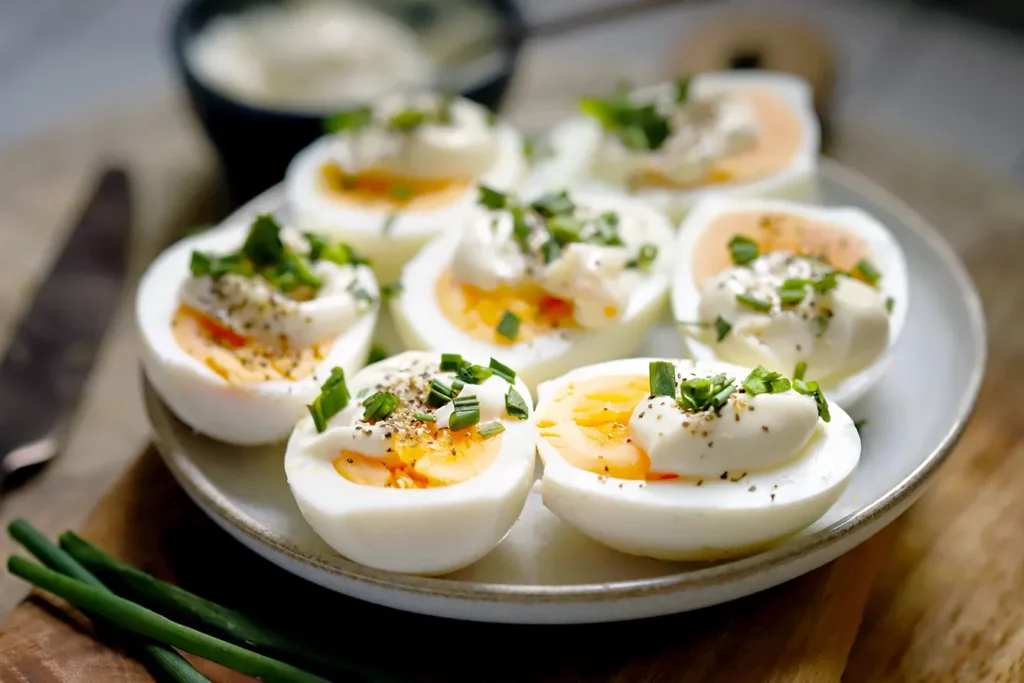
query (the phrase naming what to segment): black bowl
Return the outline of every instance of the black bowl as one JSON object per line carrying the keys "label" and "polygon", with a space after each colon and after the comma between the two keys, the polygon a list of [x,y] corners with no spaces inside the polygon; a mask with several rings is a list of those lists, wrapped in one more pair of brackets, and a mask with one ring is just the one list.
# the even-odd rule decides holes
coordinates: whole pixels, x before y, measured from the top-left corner
{"label": "black bowl", "polygon": [[[243,10],[250,5],[278,0],[187,0],[181,7],[173,23],[172,36],[173,60],[184,83],[191,106],[217,153],[230,204],[235,207],[282,180],[288,163],[296,153],[323,134],[323,112],[309,113],[262,108],[235,100],[205,84],[193,71],[186,54],[190,40],[214,17]],[[472,7],[490,14],[491,27],[479,26],[482,35],[470,37],[470,43],[492,51],[485,72],[457,88],[465,96],[495,110],[499,107],[514,73],[522,41],[524,21],[514,0],[462,0],[463,10],[458,9],[459,3],[424,0],[377,1],[372,5],[393,15],[421,35],[443,28],[443,24],[458,19],[458,13]]]}

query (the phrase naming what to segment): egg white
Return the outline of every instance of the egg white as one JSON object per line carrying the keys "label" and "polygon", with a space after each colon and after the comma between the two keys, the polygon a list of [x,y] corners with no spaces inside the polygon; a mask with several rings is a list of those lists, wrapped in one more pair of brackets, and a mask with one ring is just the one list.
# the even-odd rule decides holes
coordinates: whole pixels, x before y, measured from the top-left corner
{"label": "egg white", "polygon": [[[749,554],[809,526],[824,515],[844,491],[858,463],[861,449],[860,437],[850,417],[839,406],[830,406],[831,422],[819,421],[817,433],[798,457],[780,467],[751,473],[736,481],[708,478],[698,487],[694,482],[678,481],[643,482],[606,477],[572,466],[544,437],[538,437],[538,452],[544,464],[543,478],[536,486],[546,506],[561,519],[591,538],[624,553],[668,560],[708,561]],[[647,373],[652,358],[632,358],[580,368],[538,387],[537,414],[544,414],[549,402],[571,382],[606,376]],[[751,370],[724,363],[701,363],[698,367],[712,373],[723,372],[741,381]]]}
{"label": "egg white", "polygon": [[[532,397],[524,383],[518,377],[514,386],[531,408],[530,419],[520,420],[506,416],[500,420],[505,428],[497,459],[475,478],[447,486],[422,489],[385,488],[356,484],[335,471],[331,458],[313,455],[309,444],[318,436],[311,417],[298,422],[287,446],[284,465],[289,485],[301,513],[316,533],[336,551],[356,562],[379,569],[422,575],[436,575],[452,572],[476,562],[501,542],[523,510],[534,476],[536,435],[532,410]],[[386,376],[417,358],[420,362],[437,362],[440,353],[408,351],[369,366],[347,382],[353,397],[363,388],[371,388]],[[336,419],[347,425],[358,409],[355,399]],[[469,360],[487,366],[489,358],[463,354]]]}
{"label": "egg white", "polygon": [[[889,364],[892,347],[898,339],[906,318],[909,292],[906,261],[902,249],[887,228],[863,210],[851,207],[823,207],[776,199],[739,199],[727,197],[715,197],[702,200],[691,212],[681,226],[676,243],[677,262],[672,285],[672,308],[676,321],[697,322],[701,294],[694,281],[692,253],[709,227],[719,216],[739,211],[758,211],[789,214],[832,224],[844,228],[864,241],[870,259],[883,274],[878,286],[884,295],[893,298],[893,309],[889,317],[889,337],[887,350],[864,370],[832,383],[822,383],[822,389],[830,401],[848,407],[865,395],[883,376]],[[695,328],[682,326],[680,330],[689,353],[697,361],[717,360],[715,348],[698,338]],[[790,368],[780,370],[786,374]]]}
{"label": "egg white", "polygon": [[[674,221],[680,221],[696,202],[706,197],[724,195],[747,197],[774,197],[804,201],[815,201],[816,193],[815,176],[821,141],[821,130],[813,105],[813,93],[807,81],[793,75],[767,71],[722,71],[695,75],[690,83],[691,92],[699,97],[726,92],[739,87],[755,87],[772,91],[785,100],[799,121],[802,134],[798,150],[788,165],[770,176],[743,182],[719,183],[693,189],[643,188],[633,193],[664,212]],[[534,192],[565,187],[577,187],[589,189],[608,189],[610,184],[593,176],[591,170],[594,159],[605,135],[599,123],[592,118],[579,114],[555,126],[546,137],[553,154],[535,166],[524,186]]]}
{"label": "egg white", "polygon": [[[189,264],[193,250],[225,253],[238,249],[246,239],[251,220],[233,220],[206,232],[183,239],[165,251],[150,265],[141,279],[136,298],[136,320],[142,344],[142,361],[146,375],[161,398],[180,419],[196,431],[218,440],[239,445],[256,445],[283,441],[319,391],[319,387],[335,365],[352,374],[366,363],[380,305],[375,303],[347,330],[333,341],[329,353],[310,376],[296,381],[281,380],[250,384],[232,384],[182,349],[174,337],[171,322],[180,304],[179,290],[183,282],[191,276]],[[376,280],[368,266],[358,266],[358,277],[363,288],[377,299],[379,294]]]}
{"label": "egg white", "polygon": [[645,236],[631,236],[623,231],[622,240],[633,249],[643,242],[658,244],[659,251],[650,273],[633,292],[623,315],[614,325],[602,330],[566,329],[528,341],[507,345],[497,345],[475,339],[448,320],[436,299],[436,285],[444,270],[450,266],[459,241],[459,234],[445,235],[427,245],[402,271],[402,295],[389,302],[396,329],[408,348],[465,351],[468,355],[493,356],[516,370],[530,387],[578,366],[628,355],[642,344],[650,327],[660,318],[667,296],[669,274],[672,267],[672,227],[655,211],[636,200],[614,192],[592,193],[572,193],[572,199],[581,205],[600,211],[643,213],[649,229]]}
{"label": "egg white", "polygon": [[[340,135],[325,135],[300,152],[291,162],[286,172],[285,187],[292,218],[299,227],[347,243],[371,259],[373,267],[381,281],[390,282],[398,276],[403,265],[431,238],[458,225],[466,212],[476,201],[479,192],[473,184],[459,198],[444,206],[429,210],[407,210],[396,213],[387,235],[382,234],[384,226],[390,217],[390,213],[365,210],[340,202],[321,190],[319,181],[322,168],[339,156],[339,152],[348,142]],[[498,155],[493,167],[478,179],[478,183],[505,190],[515,189],[526,175],[527,165],[523,152],[523,141],[519,132],[508,124],[499,122],[494,128],[498,137]]]}

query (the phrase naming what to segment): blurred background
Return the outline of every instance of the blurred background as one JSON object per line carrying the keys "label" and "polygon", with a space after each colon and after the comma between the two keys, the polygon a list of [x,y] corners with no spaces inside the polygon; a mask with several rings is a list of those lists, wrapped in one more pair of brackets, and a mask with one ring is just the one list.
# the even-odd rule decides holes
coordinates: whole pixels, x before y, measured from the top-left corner
{"label": "blurred background", "polygon": [[[543,125],[547,108],[570,104],[595,73],[649,82],[684,52],[687,44],[721,18],[768,15],[805,21],[829,41],[836,54],[835,88],[830,102],[833,115],[868,120],[923,142],[939,145],[980,165],[1024,180],[1024,4],[1017,0],[689,0],[653,2],[642,0],[519,0],[526,23],[550,27],[524,48],[516,81],[530,80],[530,92],[547,96],[542,109],[515,100],[515,86],[506,101],[527,120],[519,123]],[[169,27],[179,2],[171,0],[0,0],[0,150],[46,130],[117,109],[128,110],[167,96],[178,88],[170,56]],[[618,6],[631,9],[600,16],[600,10]],[[572,17],[583,14],[592,20],[576,22]]]}

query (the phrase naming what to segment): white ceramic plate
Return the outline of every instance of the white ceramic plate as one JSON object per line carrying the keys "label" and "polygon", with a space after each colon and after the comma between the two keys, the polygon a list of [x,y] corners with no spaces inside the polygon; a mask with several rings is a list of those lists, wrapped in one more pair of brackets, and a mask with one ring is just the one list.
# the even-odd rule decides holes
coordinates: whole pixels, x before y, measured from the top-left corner
{"label": "white ceramic plate", "polygon": [[[146,384],[147,407],[166,463],[190,496],[214,521],[249,548],[288,571],[337,592],[398,609],[444,617],[506,623],[578,623],[626,620],[690,610],[738,598],[780,583],[818,567],[858,545],[898,516],[918,497],[959,436],[972,409],[983,373],[986,347],[982,309],[971,281],[947,244],[916,214],[862,177],[826,161],[820,176],[821,202],[832,205],[855,205],[870,211],[891,228],[906,253],[911,278],[910,311],[888,371],[881,385],[848,411],[857,419],[865,418],[862,461],[847,492],[824,518],[808,529],[765,552],[740,560],[711,564],[670,563],[627,556],[605,548],[565,526],[532,495],[520,519],[502,545],[475,565],[443,578],[412,577],[370,569],[340,557],[313,534],[290,497],[283,470],[283,445],[259,449],[230,447],[196,435],[176,419]],[[681,340],[673,327],[667,323],[654,331],[640,355],[675,356],[681,353]],[[240,211],[269,211],[280,206],[281,194],[273,189]]]}

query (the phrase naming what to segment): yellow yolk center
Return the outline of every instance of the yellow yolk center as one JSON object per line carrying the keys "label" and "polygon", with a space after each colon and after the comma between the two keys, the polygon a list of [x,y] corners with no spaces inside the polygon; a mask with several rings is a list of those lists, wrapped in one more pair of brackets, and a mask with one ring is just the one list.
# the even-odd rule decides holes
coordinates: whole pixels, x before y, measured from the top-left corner
{"label": "yellow yolk center", "polygon": [[368,456],[350,451],[343,451],[333,464],[338,472],[347,479],[360,485],[400,488],[424,488],[445,486],[469,480],[484,472],[495,460],[500,450],[502,434],[486,438],[479,435],[476,426],[453,432],[447,429],[440,429],[425,435],[394,434],[391,438],[392,452],[381,458]]}
{"label": "yellow yolk center", "polygon": [[789,104],[779,95],[768,90],[749,88],[736,90],[733,94],[737,99],[745,101],[752,107],[761,132],[757,142],[749,147],[725,156],[712,165],[705,177],[691,183],[679,183],[652,169],[637,175],[632,182],[633,187],[671,187],[681,189],[717,184],[750,181],[777,173],[787,166],[798,152],[803,135],[801,123]]}
{"label": "yellow yolk center", "polygon": [[[577,327],[573,318],[573,303],[551,296],[537,284],[525,283],[512,286],[503,284],[494,290],[484,290],[472,285],[459,282],[453,278],[450,270],[446,270],[438,280],[436,288],[437,301],[446,318],[454,325],[476,339],[490,343],[506,345],[534,339],[560,329]],[[507,310],[519,317],[519,327],[514,340],[497,333],[497,327]]]}
{"label": "yellow yolk center", "polygon": [[279,380],[298,380],[310,375],[323,360],[330,349],[330,344],[316,344],[309,348],[291,349],[284,339],[280,346],[270,346],[248,337],[239,334],[196,309],[183,305],[176,312],[172,321],[172,328],[175,340],[184,351],[208,367],[227,381],[234,384],[248,384]]}
{"label": "yellow yolk center", "polygon": [[357,173],[348,173],[332,161],[323,167],[321,173],[321,186],[337,200],[356,205],[360,208],[371,211],[428,210],[451,204],[463,196],[473,181],[465,178],[422,178],[397,175],[380,170],[371,169]]}
{"label": "yellow yolk center", "polygon": [[867,245],[861,239],[843,227],[790,214],[752,211],[736,211],[721,216],[708,226],[692,253],[695,284],[700,287],[718,272],[734,266],[728,244],[735,235],[744,235],[757,243],[760,253],[784,251],[807,256],[821,256],[836,269],[843,271],[853,271],[857,262],[868,255]]}
{"label": "yellow yolk center", "polygon": [[642,375],[592,378],[571,383],[557,395],[543,413],[537,414],[537,425],[540,435],[572,466],[594,473],[614,478],[634,480],[662,480],[679,478],[674,474],[650,472],[650,460],[646,452],[631,441],[629,427],[630,418],[637,404],[649,398],[649,377]]}

